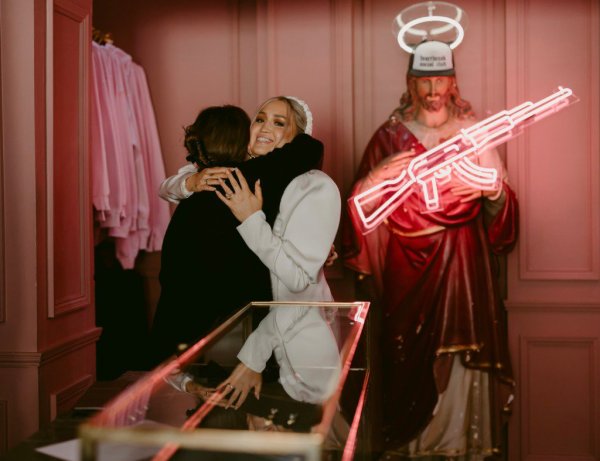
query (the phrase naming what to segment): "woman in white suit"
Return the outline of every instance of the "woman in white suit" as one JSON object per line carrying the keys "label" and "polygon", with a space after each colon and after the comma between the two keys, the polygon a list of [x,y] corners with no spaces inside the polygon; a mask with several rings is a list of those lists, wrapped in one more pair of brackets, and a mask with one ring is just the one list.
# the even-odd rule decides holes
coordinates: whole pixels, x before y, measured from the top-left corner
{"label": "woman in white suit", "polygon": [[[259,182],[255,187],[256,195],[251,192],[243,176],[239,173],[239,184],[231,177],[232,188],[223,185],[226,195],[216,192],[240,221],[238,231],[248,246],[270,270],[273,298],[277,301],[334,301],[323,272],[323,265],[338,228],[341,203],[338,188],[331,178],[319,170],[311,170],[293,180],[286,189],[280,203],[280,210],[272,229],[265,220],[265,216],[261,209],[261,191]],[[254,387],[257,397],[260,391],[260,374],[273,351],[280,368],[280,382],[288,394],[296,400],[321,404],[335,389],[340,370],[339,352],[334,337],[321,309],[306,306],[298,307],[274,308],[248,338],[238,355],[241,363],[226,382],[232,388],[229,402],[237,407],[244,401],[248,392]]]}
{"label": "woman in white suit", "polygon": [[[341,210],[341,200],[339,190],[333,180],[320,170],[312,170],[295,178],[287,187],[280,202],[279,212],[272,228],[266,221],[262,208],[262,192],[259,180],[253,193],[239,170],[222,174],[229,179],[230,186],[219,178],[223,192],[213,189],[240,222],[237,230],[248,246],[261,260],[270,271],[274,301],[333,301],[323,270],[338,229]],[[280,381],[286,392],[296,400],[313,403],[323,403],[335,390],[341,367],[337,341],[322,310],[305,306],[273,309],[248,338],[237,356],[241,362],[223,384],[224,390],[229,396],[227,406],[239,407],[252,390],[259,398],[262,382],[261,374],[272,352],[280,367]],[[262,105],[252,123],[250,131],[250,151],[255,155],[267,155],[278,142],[288,142],[299,132],[312,134],[312,115],[305,102],[288,96],[269,99]],[[161,190],[162,197],[174,200],[186,198],[181,184],[190,174],[180,174],[168,179]],[[291,109],[301,107],[305,117],[299,124]],[[193,382],[186,380],[181,383],[183,389],[193,391]]]}

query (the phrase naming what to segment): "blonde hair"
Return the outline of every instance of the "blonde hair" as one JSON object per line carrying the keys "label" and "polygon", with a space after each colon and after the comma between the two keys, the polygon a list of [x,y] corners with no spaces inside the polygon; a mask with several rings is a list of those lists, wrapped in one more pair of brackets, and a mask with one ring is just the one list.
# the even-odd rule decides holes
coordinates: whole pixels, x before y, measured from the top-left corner
{"label": "blonde hair", "polygon": [[292,126],[293,130],[292,136],[294,136],[300,133],[305,133],[307,125],[307,115],[304,109],[296,100],[283,96],[275,96],[264,101],[259,107],[256,113],[260,113],[264,107],[272,102],[277,101],[285,102],[288,106],[292,115],[291,119],[293,122]]}

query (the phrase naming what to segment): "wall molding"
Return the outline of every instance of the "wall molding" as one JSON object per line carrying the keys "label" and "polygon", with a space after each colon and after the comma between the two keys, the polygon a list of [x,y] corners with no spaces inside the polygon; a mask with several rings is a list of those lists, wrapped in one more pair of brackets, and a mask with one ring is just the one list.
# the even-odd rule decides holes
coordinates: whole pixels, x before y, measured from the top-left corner
{"label": "wall molding", "polygon": [[0,400],[0,455],[7,452],[8,448],[8,400]]}
{"label": "wall molding", "polygon": [[49,318],[54,317],[54,246],[53,242],[54,232],[53,210],[54,206],[53,201],[53,163],[54,141],[54,78],[53,49],[54,35],[53,28],[54,0],[46,0],[45,41],[45,96],[44,101],[46,114],[45,121],[44,171],[45,187],[45,220],[46,272],[45,276],[46,282],[46,300]]}
{"label": "wall molding", "polygon": [[96,327],[76,337],[71,338],[60,344],[40,352],[0,352],[0,368],[35,368],[45,366],[56,360],[80,350],[96,343],[100,336],[102,329]]}
{"label": "wall molding", "polygon": [[94,382],[93,376],[89,374],[83,375],[83,377],[58,391],[50,394],[49,403],[50,407],[49,412],[51,420],[54,420],[57,416],[65,413],[73,408],[74,404],[78,401]]}
{"label": "wall molding", "polygon": [[[46,109],[45,177],[46,181],[45,199],[46,203],[45,217],[46,251],[47,262],[46,267],[46,298],[48,318],[52,318],[85,308],[91,304],[92,298],[90,281],[91,273],[90,224],[87,219],[90,200],[86,183],[89,177],[88,150],[89,142],[86,135],[88,123],[89,92],[86,84],[89,73],[89,65],[87,49],[89,45],[90,19],[86,11],[77,5],[65,0],[46,0],[46,41],[45,45],[46,87],[45,101]],[[78,282],[79,292],[58,297],[55,291],[55,256],[54,239],[55,225],[54,180],[55,176],[54,133],[55,112],[54,103],[54,55],[53,51],[54,41],[54,14],[59,14],[79,24],[78,46],[79,50],[79,86],[78,131],[77,142],[79,167],[78,176],[78,212],[82,220],[79,224],[78,244],[79,260]]]}
{"label": "wall molding", "polygon": [[275,29],[276,19],[275,4],[273,0],[268,0],[265,2],[258,2],[257,7],[257,86],[257,98],[259,105],[269,97],[278,94],[275,81],[276,73],[276,56],[275,45],[276,33]]}
{"label": "wall molding", "polygon": [[[352,3],[347,1],[337,1],[330,0],[331,58],[331,81],[330,106],[334,114],[354,114],[353,93],[353,78],[351,71],[353,63],[352,31],[351,27],[353,16]],[[340,117],[332,117],[331,122],[329,152],[337,152],[352,153],[355,149],[353,134],[354,116],[342,116]],[[337,181],[342,197],[346,197],[353,183],[355,170],[351,162],[335,162],[331,161],[327,163],[331,176]]]}
{"label": "wall molding", "polygon": [[[481,76],[481,109],[491,110],[494,108],[502,108],[506,107],[506,99],[505,92],[503,86],[505,69],[500,58],[505,55],[505,43],[502,28],[498,26],[503,24],[504,18],[497,7],[500,2],[493,0],[485,0],[481,5],[482,13],[485,23],[483,38],[480,51],[480,61],[486,64],[482,67]],[[479,120],[484,118],[488,115],[477,110]],[[495,149],[503,152],[506,144],[502,144]]]}
{"label": "wall molding", "polygon": [[[519,391],[521,395],[518,395],[520,435],[518,447],[511,447],[520,454],[519,459],[530,461],[549,460],[548,451],[562,454],[551,456],[556,460],[595,460],[599,454],[598,449],[598,434],[594,429],[600,421],[597,415],[599,407],[598,370],[597,362],[598,354],[598,337],[578,336],[544,336],[538,335],[523,335],[519,337]],[[578,367],[577,372],[570,375],[570,380],[558,387],[548,376],[552,374],[550,366],[539,366],[542,358],[547,359],[545,363],[554,363],[553,358],[559,360],[559,365],[565,365],[567,358],[576,359],[578,364],[587,363],[587,366]],[[572,421],[576,426],[570,429],[580,435],[579,439],[560,440],[553,437],[560,429],[559,421],[565,413],[573,417],[572,409],[568,408],[574,400],[582,407],[576,422]],[[552,411],[546,411],[547,399],[552,399]],[[542,419],[555,419],[554,424],[542,423]],[[569,394],[571,398],[559,399],[562,392]],[[574,398],[573,393],[581,394]],[[589,402],[587,409],[585,404],[582,402]]]}
{"label": "wall molding", "polygon": [[0,368],[35,368],[39,367],[41,360],[41,353],[37,352],[0,352]]}
{"label": "wall molding", "polygon": [[76,337],[74,337],[62,343],[41,352],[40,366],[43,367],[58,359],[84,348],[95,344],[98,340],[102,331],[102,328],[93,328]]}
{"label": "wall molding", "polygon": [[[5,246],[4,213],[5,208],[4,203],[4,152],[3,147],[4,143],[3,114],[2,95],[3,91],[2,74],[0,71],[0,323],[4,323],[6,319],[6,291],[5,268],[5,261],[4,250]],[[2,39],[2,10],[0,7],[0,64],[3,56],[2,49],[3,42]],[[0,454],[2,451],[1,439],[0,441]]]}
{"label": "wall molding", "polygon": [[231,93],[232,101],[236,101],[240,103],[242,91],[241,86],[243,77],[241,59],[241,38],[240,36],[241,26],[240,3],[236,2],[232,12],[231,31],[232,40],[231,59],[231,86],[232,84]]}
{"label": "wall molding", "polygon": [[353,10],[353,22],[356,26],[353,30],[352,42],[353,46],[354,107],[353,116],[353,141],[354,145],[352,171],[356,172],[364,154],[364,149],[373,134],[373,126],[378,126],[384,120],[375,120],[375,104],[373,84],[375,71],[373,45],[374,41],[373,30],[376,26],[374,23],[373,0],[362,0]]}
{"label": "wall molding", "polygon": [[579,313],[600,313],[600,303],[559,303],[537,302],[516,302],[506,301],[504,302],[506,310],[511,314],[523,312],[528,312],[544,314],[545,313],[564,313],[568,314]]}

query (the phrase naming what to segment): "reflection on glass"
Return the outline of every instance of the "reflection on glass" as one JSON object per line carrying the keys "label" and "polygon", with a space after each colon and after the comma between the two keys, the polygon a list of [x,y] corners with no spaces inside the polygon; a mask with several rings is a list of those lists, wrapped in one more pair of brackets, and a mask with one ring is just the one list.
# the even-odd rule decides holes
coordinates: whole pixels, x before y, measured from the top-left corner
{"label": "reflection on glass", "polygon": [[[355,354],[369,305],[363,302],[347,303],[253,303],[245,307],[208,335],[189,347],[185,346],[169,360],[141,378],[81,427],[82,460],[112,459],[187,460],[291,460],[352,459],[359,441],[358,432],[368,378],[366,359],[360,354]],[[241,404],[238,398],[242,391],[233,387],[240,360],[258,373],[261,381],[259,398],[250,390]]]}

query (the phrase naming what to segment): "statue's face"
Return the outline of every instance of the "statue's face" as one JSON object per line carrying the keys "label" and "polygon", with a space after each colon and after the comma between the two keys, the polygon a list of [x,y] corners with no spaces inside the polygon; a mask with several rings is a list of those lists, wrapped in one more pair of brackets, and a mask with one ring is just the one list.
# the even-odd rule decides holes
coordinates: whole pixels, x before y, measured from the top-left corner
{"label": "statue's face", "polygon": [[432,77],[419,77],[415,79],[416,91],[421,107],[426,110],[432,112],[436,112],[442,109],[446,104],[448,100],[452,83],[452,78],[447,76],[436,76]]}

